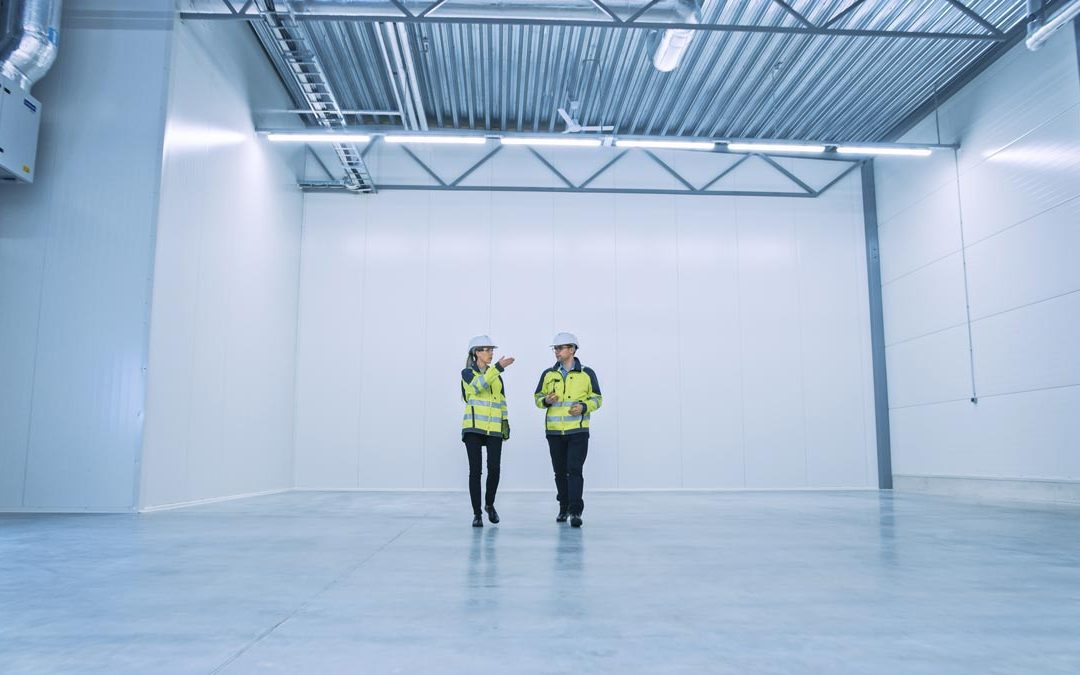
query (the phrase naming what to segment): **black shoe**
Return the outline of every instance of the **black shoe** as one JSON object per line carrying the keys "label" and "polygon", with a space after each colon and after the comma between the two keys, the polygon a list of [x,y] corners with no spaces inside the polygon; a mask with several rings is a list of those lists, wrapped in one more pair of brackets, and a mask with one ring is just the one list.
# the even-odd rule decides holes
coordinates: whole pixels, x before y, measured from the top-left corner
{"label": "black shoe", "polygon": [[576,528],[580,528],[583,522],[580,514],[573,514],[570,520],[571,527]]}
{"label": "black shoe", "polygon": [[494,524],[500,523],[500,519],[498,514],[493,506],[488,506],[484,508],[488,515],[489,521]]}
{"label": "black shoe", "polygon": [[483,522],[482,518],[480,514],[475,514],[472,523],[472,527],[483,527]]}
{"label": "black shoe", "polygon": [[561,523],[566,522],[569,516],[568,511],[561,509],[557,515],[556,522]]}

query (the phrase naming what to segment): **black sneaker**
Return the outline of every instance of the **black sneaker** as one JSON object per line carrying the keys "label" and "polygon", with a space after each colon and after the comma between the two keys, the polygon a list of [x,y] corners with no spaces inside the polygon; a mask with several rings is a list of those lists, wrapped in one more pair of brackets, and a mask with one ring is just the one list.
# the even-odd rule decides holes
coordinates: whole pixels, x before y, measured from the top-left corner
{"label": "black sneaker", "polygon": [[500,519],[498,514],[493,506],[488,506],[484,508],[488,515],[489,521],[494,524],[500,523]]}
{"label": "black sneaker", "polygon": [[570,520],[571,527],[576,528],[580,528],[583,522],[580,514],[573,514]]}
{"label": "black sneaker", "polygon": [[568,511],[562,508],[557,515],[556,522],[561,523],[566,522],[569,516]]}
{"label": "black sneaker", "polygon": [[475,514],[472,523],[472,527],[483,527],[483,522],[482,518],[480,514]]}

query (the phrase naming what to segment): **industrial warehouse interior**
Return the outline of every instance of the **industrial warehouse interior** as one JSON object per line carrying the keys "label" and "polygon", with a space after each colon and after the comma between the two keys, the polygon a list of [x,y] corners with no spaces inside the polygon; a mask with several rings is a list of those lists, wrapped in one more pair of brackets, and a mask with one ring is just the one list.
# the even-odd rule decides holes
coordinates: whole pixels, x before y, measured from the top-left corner
{"label": "industrial warehouse interior", "polygon": [[1080,673],[1080,14],[1077,0],[0,0],[0,673],[47,673],[1034,673]]}

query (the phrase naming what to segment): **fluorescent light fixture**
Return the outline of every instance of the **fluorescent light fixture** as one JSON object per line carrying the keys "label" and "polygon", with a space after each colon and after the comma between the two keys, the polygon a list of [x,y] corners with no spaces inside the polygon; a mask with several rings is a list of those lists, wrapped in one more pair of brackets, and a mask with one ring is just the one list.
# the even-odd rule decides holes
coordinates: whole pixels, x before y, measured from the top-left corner
{"label": "fluorescent light fixture", "polygon": [[616,141],[616,146],[623,147],[694,150],[713,150],[716,143],[709,141],[692,141],[666,140],[658,139],[654,140],[632,139],[620,139]]}
{"label": "fluorescent light fixture", "polygon": [[268,134],[267,139],[272,142],[294,142],[317,143],[360,143],[369,141],[372,137],[368,134],[348,133],[302,133],[276,132]]}
{"label": "fluorescent light fixture", "polygon": [[840,154],[884,155],[891,156],[902,156],[923,157],[930,156],[933,151],[929,148],[907,147],[852,146],[837,146],[836,151]]}
{"label": "fluorescent light fixture", "polygon": [[461,135],[392,134],[384,136],[384,141],[391,143],[424,144],[452,144],[481,145],[487,142],[487,138],[483,136]]}
{"label": "fluorescent light fixture", "polygon": [[509,136],[500,138],[502,145],[550,146],[579,147],[598,147],[602,145],[602,139],[598,138],[568,138],[556,136],[528,137],[526,136]]}
{"label": "fluorescent light fixture", "polygon": [[759,143],[755,142],[730,142],[726,145],[728,149],[735,152],[767,152],[802,153],[819,153],[824,152],[825,146],[821,145],[777,143],[763,142]]}
{"label": "fluorescent light fixture", "polygon": [[694,37],[695,31],[687,29],[668,29],[664,33],[653,56],[653,65],[658,71],[669,72],[675,69],[678,65]]}

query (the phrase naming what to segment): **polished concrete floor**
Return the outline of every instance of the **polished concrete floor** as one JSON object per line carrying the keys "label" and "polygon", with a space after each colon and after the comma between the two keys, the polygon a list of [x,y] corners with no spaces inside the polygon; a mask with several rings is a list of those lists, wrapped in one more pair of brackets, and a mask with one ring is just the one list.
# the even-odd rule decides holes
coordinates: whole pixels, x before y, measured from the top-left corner
{"label": "polished concrete floor", "polygon": [[519,493],[500,496],[501,525],[473,529],[466,495],[442,493],[309,493],[297,492],[137,516],[0,516],[0,673],[860,673],[1080,673],[1080,507],[976,502],[939,497],[871,492],[589,493],[585,524],[579,531],[554,523],[555,504],[550,495]]}

